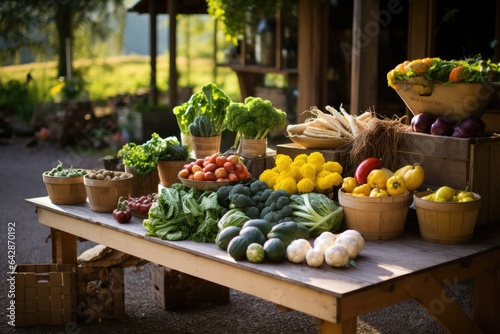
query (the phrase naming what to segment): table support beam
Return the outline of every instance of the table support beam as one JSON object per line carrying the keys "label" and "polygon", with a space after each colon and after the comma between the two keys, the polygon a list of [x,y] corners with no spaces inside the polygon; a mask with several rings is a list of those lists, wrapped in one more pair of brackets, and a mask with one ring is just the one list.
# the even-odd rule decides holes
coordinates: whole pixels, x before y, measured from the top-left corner
{"label": "table support beam", "polygon": [[52,262],[59,264],[77,264],[77,249],[76,236],[53,228],[51,228],[52,252]]}

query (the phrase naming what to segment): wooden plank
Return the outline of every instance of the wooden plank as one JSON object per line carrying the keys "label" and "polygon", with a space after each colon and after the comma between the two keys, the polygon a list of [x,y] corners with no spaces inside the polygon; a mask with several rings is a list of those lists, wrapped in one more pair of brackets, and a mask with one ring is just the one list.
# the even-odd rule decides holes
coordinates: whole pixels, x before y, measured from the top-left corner
{"label": "wooden plank", "polygon": [[52,262],[60,264],[66,263],[67,264],[77,264],[77,253],[76,236],[53,228],[51,228],[52,250]]}
{"label": "wooden plank", "polygon": [[[500,330],[500,319],[498,316],[500,313],[500,269],[498,266],[493,269],[475,277],[474,282],[474,298],[473,319],[478,322],[485,333],[498,333]],[[483,287],[489,287],[486,289]]]}
{"label": "wooden plank", "polygon": [[410,60],[432,56],[434,49],[434,40],[435,12],[436,0],[421,0],[419,1],[411,1],[408,3],[409,7],[408,40],[408,59]]}
{"label": "wooden plank", "polygon": [[452,296],[445,291],[445,286],[441,285],[431,274],[425,274],[414,278],[408,288],[409,293],[417,300],[424,309],[450,333],[483,333],[480,329],[457,304]]}

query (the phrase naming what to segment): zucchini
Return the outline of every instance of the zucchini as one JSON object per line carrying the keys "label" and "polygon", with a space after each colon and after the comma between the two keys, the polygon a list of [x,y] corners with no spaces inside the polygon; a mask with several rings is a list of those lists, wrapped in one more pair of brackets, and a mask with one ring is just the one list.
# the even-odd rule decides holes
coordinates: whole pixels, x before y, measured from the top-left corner
{"label": "zucchini", "polygon": [[231,240],[235,237],[239,235],[241,228],[233,225],[234,226],[229,226],[219,231],[216,237],[215,242],[218,247],[223,250],[227,250],[228,245]]}
{"label": "zucchini", "polygon": [[276,263],[282,262],[287,258],[286,251],[286,247],[285,245],[280,239],[276,238],[270,238],[265,242],[263,246],[265,257],[268,261]]}
{"label": "zucchini", "polygon": [[229,255],[234,259],[238,261],[238,260],[242,260],[246,259],[246,251],[248,247],[251,243],[247,239],[242,236],[235,236],[229,243],[227,249],[228,255]]}

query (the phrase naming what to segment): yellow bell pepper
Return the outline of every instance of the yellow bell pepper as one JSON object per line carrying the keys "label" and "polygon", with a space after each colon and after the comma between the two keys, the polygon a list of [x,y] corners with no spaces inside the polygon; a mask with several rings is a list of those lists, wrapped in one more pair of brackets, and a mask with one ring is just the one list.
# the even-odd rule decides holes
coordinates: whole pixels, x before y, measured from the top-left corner
{"label": "yellow bell pepper", "polygon": [[[459,202],[466,201],[475,200],[474,194],[473,193],[469,191],[469,185],[467,185],[465,190],[461,191],[460,190],[456,196]],[[466,200],[467,199],[469,200]]]}
{"label": "yellow bell pepper", "polygon": [[355,178],[353,177],[346,177],[345,179],[344,177],[342,184],[342,188],[345,192],[349,193],[353,193],[352,192],[357,185],[357,182]]}
{"label": "yellow bell pepper", "polygon": [[380,189],[386,189],[386,183],[389,177],[388,174],[381,169],[374,169],[368,174],[367,179],[367,183],[373,190],[376,186]]}
{"label": "yellow bell pepper", "polygon": [[364,196],[368,197],[369,196],[371,191],[371,187],[367,184],[365,183],[354,188],[352,192],[352,195],[355,196]]}
{"label": "yellow bell pepper", "polygon": [[406,182],[402,176],[393,175],[393,176],[388,179],[386,183],[386,187],[387,191],[390,196],[395,196],[403,194],[407,190],[406,186]]}
{"label": "yellow bell pepper", "polygon": [[406,189],[410,191],[414,191],[418,189],[423,183],[425,179],[425,173],[423,168],[417,163],[416,164],[403,166],[395,172],[394,171],[394,175],[403,177],[406,183]]}
{"label": "yellow bell pepper", "polygon": [[439,202],[450,202],[452,201],[456,191],[452,188],[448,186],[443,186],[441,187],[435,191],[434,201]]}
{"label": "yellow bell pepper", "polygon": [[422,200],[434,201],[434,194],[435,196],[434,192],[431,193],[425,196],[421,197]]}
{"label": "yellow bell pepper", "polygon": [[386,189],[381,189],[376,185],[374,189],[371,190],[369,197],[388,197],[389,195]]}

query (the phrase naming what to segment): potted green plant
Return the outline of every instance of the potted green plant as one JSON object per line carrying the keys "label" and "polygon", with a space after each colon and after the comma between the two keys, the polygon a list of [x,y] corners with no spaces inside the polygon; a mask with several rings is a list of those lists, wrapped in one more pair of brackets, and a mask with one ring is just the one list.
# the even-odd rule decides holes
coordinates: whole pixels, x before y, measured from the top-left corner
{"label": "potted green plant", "polygon": [[180,143],[176,136],[167,138],[168,141],[166,146],[162,152],[158,155],[157,165],[160,182],[164,187],[170,187],[172,184],[177,182],[177,176],[179,172],[189,160],[189,151],[188,146]]}
{"label": "potted green plant", "polygon": [[216,85],[213,83],[209,83],[203,86],[201,90],[193,94],[189,100],[173,109],[175,115],[182,135],[189,137],[196,158],[201,158],[219,152],[220,148],[222,132],[226,129],[225,120],[226,108],[232,102],[231,98]]}
{"label": "potted green plant", "polygon": [[242,102],[232,102],[228,107],[226,113],[226,123],[227,129],[236,133],[235,147],[240,146],[238,150],[243,155],[251,157],[266,155],[267,146],[267,135],[271,132],[281,127],[285,127],[287,123],[287,114],[283,111],[274,107],[270,101],[257,97],[248,97]]}
{"label": "potted green plant", "polygon": [[153,133],[150,140],[142,144],[138,144],[131,142],[126,144],[118,151],[117,156],[122,158],[122,162],[125,167],[125,171],[133,175],[134,177],[134,182],[130,195],[135,197],[158,192],[159,177],[157,169],[157,162],[159,153],[163,151],[166,144],[166,140],[161,138],[157,133]]}

